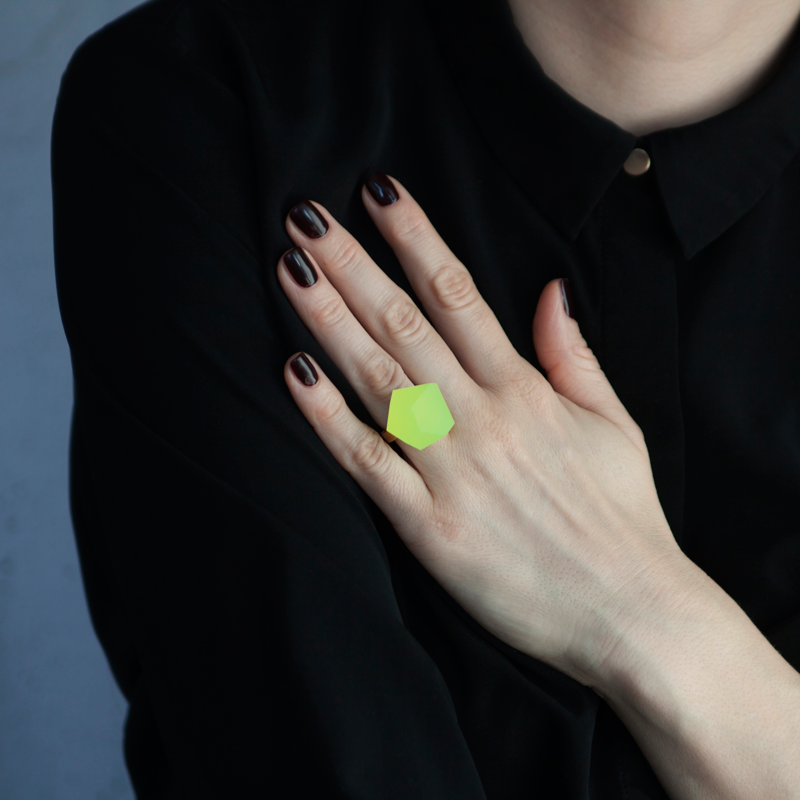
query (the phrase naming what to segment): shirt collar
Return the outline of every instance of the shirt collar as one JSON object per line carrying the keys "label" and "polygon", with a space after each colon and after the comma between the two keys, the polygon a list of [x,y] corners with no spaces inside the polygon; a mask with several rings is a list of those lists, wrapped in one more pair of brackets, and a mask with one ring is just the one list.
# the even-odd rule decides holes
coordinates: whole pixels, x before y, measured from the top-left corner
{"label": "shirt collar", "polygon": [[649,153],[667,213],[686,260],[690,258],[734,224],[763,197],[800,150],[800,35],[795,34],[777,71],[755,94],[728,110],[702,121],[637,137],[577,101],[544,73],[517,29],[507,0],[423,0],[446,64],[479,131],[507,171],[551,223],[572,242],[634,148],[642,147]]}

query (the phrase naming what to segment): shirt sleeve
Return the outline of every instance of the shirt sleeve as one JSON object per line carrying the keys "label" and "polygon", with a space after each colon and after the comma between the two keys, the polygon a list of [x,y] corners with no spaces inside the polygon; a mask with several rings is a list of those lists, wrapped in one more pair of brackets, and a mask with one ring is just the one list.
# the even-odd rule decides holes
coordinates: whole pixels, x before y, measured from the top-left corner
{"label": "shirt sleeve", "polygon": [[73,362],[74,404],[71,443],[71,511],[93,623],[131,708],[126,723],[125,756],[139,798],[281,797],[483,799],[485,795],[443,678],[435,663],[405,627],[395,595],[383,516],[325,448],[291,398],[282,374],[286,358],[313,341],[280,289],[275,272],[279,255],[292,245],[279,218],[268,227],[259,223],[259,191],[292,192],[291,185],[256,187],[253,143],[246,110],[230,85],[181,58],[175,47],[147,45],[102,30],[78,48],[62,78],[53,124],[51,147],[55,262],[59,307]]}

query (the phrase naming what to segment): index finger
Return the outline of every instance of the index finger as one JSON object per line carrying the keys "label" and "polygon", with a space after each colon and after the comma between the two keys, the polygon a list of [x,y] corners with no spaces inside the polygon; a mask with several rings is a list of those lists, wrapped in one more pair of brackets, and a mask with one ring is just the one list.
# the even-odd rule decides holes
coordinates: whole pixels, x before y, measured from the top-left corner
{"label": "index finger", "polygon": [[[485,389],[504,382],[509,376],[518,374],[523,361],[525,371],[536,372],[516,351],[492,310],[477,289],[469,271],[444,242],[420,206],[400,182],[381,173],[376,173],[367,180],[362,188],[362,197],[369,213],[382,235],[396,255],[416,294],[428,313],[432,323],[470,377]],[[383,205],[384,200],[391,200],[393,185],[397,201]],[[371,192],[373,188],[382,201],[378,202]]]}

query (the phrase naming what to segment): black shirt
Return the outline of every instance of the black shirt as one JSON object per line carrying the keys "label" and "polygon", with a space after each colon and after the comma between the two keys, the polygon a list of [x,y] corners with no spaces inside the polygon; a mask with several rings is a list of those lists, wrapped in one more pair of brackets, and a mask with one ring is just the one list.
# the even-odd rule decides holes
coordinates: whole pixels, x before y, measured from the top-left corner
{"label": "black shirt", "polygon": [[[52,133],[55,256],[59,301],[73,365],[75,389],[70,451],[71,509],[92,621],[130,708],[125,728],[125,756],[138,798],[295,798],[652,800],[667,797],[627,729],[594,691],[504,644],[470,618],[413,557],[378,508],[334,459],[295,404],[283,377],[284,363],[298,349],[312,353],[361,420],[379,429],[347,381],[303,324],[277,281],[277,261],[293,244],[283,225],[289,209],[303,198],[322,202],[401,288],[417,297],[361,201],[361,183],[375,170],[398,176],[469,271],[518,352],[539,369],[532,341],[532,316],[545,283],[563,275],[572,282],[576,319],[617,394],[645,435],[660,501],[681,549],[733,597],[795,669],[800,667],[800,314],[800,57],[795,36],[770,79],[742,103],[707,120],[637,137],[582,105],[542,72],[502,0],[150,0],[88,37],[74,54],[62,78]],[[635,147],[651,156],[650,170],[634,176],[622,167]]]}

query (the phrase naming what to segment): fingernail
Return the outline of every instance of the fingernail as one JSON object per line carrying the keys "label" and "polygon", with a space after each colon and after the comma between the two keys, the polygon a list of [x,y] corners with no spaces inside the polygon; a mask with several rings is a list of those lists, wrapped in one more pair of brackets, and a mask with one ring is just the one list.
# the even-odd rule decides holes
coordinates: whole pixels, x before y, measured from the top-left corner
{"label": "fingernail", "polygon": [[290,361],[290,366],[294,374],[301,382],[307,386],[311,386],[316,384],[318,377],[313,365],[304,353],[302,353]]}
{"label": "fingernail", "polygon": [[568,278],[562,278],[560,282],[561,290],[561,297],[565,313],[571,318],[575,319],[573,311],[574,307],[572,292]]}
{"label": "fingernail", "polygon": [[312,204],[305,200],[303,200],[292,208],[289,215],[292,220],[303,233],[310,238],[317,239],[323,236],[329,229],[328,224]]}
{"label": "fingernail", "polygon": [[295,282],[303,288],[307,288],[315,284],[318,280],[318,276],[314,267],[301,248],[295,247],[284,254],[283,259],[284,263]]}
{"label": "fingernail", "polygon": [[391,205],[398,200],[399,196],[395,186],[389,177],[382,173],[375,173],[367,179],[366,185],[371,195],[377,202],[383,206]]}

